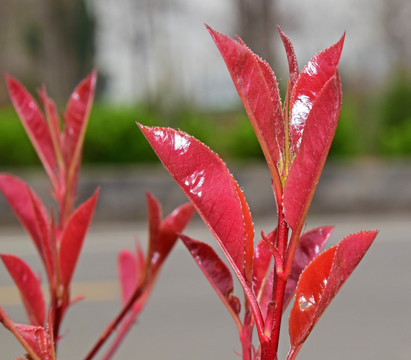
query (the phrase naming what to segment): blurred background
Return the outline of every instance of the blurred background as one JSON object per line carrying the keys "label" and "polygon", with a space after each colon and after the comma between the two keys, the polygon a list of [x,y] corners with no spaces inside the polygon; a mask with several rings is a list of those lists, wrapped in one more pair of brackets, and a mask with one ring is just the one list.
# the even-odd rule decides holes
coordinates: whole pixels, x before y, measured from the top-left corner
{"label": "blurred background", "polygon": [[[93,226],[76,274],[76,290],[90,300],[75,306],[66,327],[71,329],[61,348],[62,359],[81,358],[100,329],[116,313],[119,303],[116,275],[115,255],[122,246],[133,248],[133,237],[138,234],[145,243],[145,190],[150,190],[162,201],[166,213],[185,199],[161,166],[134,123],[177,127],[201,139],[226,161],[244,190],[253,213],[257,231],[271,231],[275,210],[270,191],[269,178],[258,144],[224,63],[203,23],[230,36],[239,35],[253,51],[268,60],[276,74],[283,95],[289,74],[286,57],[276,26],[280,26],[293,42],[301,69],[314,54],[334,43],[347,31],[340,67],[343,89],[343,105],[335,139],[312,206],[312,225],[334,224],[337,228],[334,243],[350,232],[377,227],[382,231],[357,273],[318,325],[300,358],[307,359],[410,359],[410,311],[411,296],[409,255],[411,251],[411,160],[411,2],[407,0],[343,0],[336,2],[324,0],[28,0],[0,1],[0,70],[17,78],[33,93],[44,83],[62,112],[69,95],[78,82],[94,68],[98,70],[97,94],[85,140],[84,167],[79,186],[80,199],[89,196],[98,185],[102,188]],[[116,358],[123,359],[137,353],[148,359],[236,359],[233,349],[239,350],[234,326],[213,292],[182,247],[177,247],[142,319]],[[0,171],[10,171],[23,177],[44,199],[49,189],[38,160],[10,103],[5,84],[0,81]],[[35,254],[2,197],[0,203],[0,252],[17,253],[36,266]],[[12,318],[24,322],[17,294],[4,269],[0,269],[0,301]],[[0,328],[0,345],[3,359],[18,355],[19,348],[4,329]],[[198,220],[193,222],[190,235],[208,241],[211,237]],[[284,328],[283,356],[288,347]],[[97,320],[83,323],[86,316]]]}

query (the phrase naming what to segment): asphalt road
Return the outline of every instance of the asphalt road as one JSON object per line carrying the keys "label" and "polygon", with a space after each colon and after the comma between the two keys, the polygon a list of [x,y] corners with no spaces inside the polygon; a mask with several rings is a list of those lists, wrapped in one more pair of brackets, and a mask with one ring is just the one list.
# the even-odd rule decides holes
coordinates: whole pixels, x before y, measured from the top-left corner
{"label": "asphalt road", "polygon": [[[369,229],[380,229],[380,233],[371,249],[320,320],[300,352],[299,359],[367,360],[390,359],[407,360],[411,358],[411,261],[411,229],[410,214],[399,216],[386,214],[369,216],[363,215],[335,217],[318,215],[309,219],[307,229],[321,225],[336,225],[330,245],[352,232]],[[235,326],[226,310],[184,248],[178,244],[165,265],[151,299],[114,359],[184,360],[239,359],[235,352],[240,350]],[[136,236],[144,243],[146,238],[145,224],[100,223],[92,225],[75,275],[73,293],[85,295],[85,300],[71,307],[63,326],[64,337],[59,346],[59,359],[82,359],[104,327],[119,309],[119,292],[116,280],[116,255],[121,248],[133,249]],[[33,247],[21,229],[2,227],[0,234],[0,252],[15,254],[22,257],[37,270],[41,269]],[[0,303],[15,322],[26,322],[17,293],[4,267],[0,266]],[[0,327],[0,359],[13,359],[24,354],[22,348],[5,329]],[[207,230],[200,222],[195,221],[186,232],[193,237],[213,242]],[[288,349],[287,325],[285,321],[281,339],[280,359],[284,359]],[[262,228],[267,232],[273,227],[269,219],[255,219],[257,232]]]}

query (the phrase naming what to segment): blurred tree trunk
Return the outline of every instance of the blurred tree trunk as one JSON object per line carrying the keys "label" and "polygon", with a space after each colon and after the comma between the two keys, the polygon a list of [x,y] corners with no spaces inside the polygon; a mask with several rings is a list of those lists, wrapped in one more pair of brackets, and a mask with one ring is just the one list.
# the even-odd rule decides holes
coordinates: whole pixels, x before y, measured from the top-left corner
{"label": "blurred tree trunk", "polygon": [[6,71],[17,77],[31,90],[44,82],[47,86],[49,93],[60,103],[65,102],[72,89],[91,68],[93,51],[93,21],[87,12],[84,0],[30,0],[1,1],[0,9],[2,17],[0,44],[2,51],[0,55],[0,62],[3,71]]}
{"label": "blurred tree trunk", "polygon": [[275,29],[276,23],[274,19],[274,0],[237,0],[238,14],[238,23],[239,35],[252,50],[270,63],[274,60],[274,49]]}

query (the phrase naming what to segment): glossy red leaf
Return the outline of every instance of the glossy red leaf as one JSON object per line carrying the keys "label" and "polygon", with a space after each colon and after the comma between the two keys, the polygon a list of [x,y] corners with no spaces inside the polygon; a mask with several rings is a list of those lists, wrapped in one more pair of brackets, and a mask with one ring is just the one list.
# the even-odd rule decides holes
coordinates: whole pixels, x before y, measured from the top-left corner
{"label": "glossy red leaf", "polygon": [[39,228],[39,219],[43,223],[48,223],[48,219],[46,209],[38,196],[24,181],[19,178],[12,175],[4,174],[0,174],[0,188],[10,206],[23,226],[32,238],[35,245],[40,254],[43,256],[42,245],[42,234]]}
{"label": "glossy red leaf", "polygon": [[367,231],[349,235],[339,243],[321,254],[310,263],[302,273],[297,285],[296,298],[290,314],[289,325],[291,348],[289,355],[294,355],[299,349],[327,307],[355,268],[363,257],[377,235],[378,231]]}
{"label": "glossy red leaf", "polygon": [[212,247],[207,244],[181,234],[180,237],[198,265],[220,298],[235,318],[238,318],[241,308],[241,302],[237,297],[233,295],[233,291],[234,287],[232,275],[229,269],[219,257]]}
{"label": "glossy red leaf", "polygon": [[43,326],[45,322],[45,311],[46,307],[40,282],[38,278],[27,264],[21,259],[13,255],[5,254],[0,254],[2,260],[10,275],[18,288],[24,305],[27,312],[30,323],[37,326]]}
{"label": "glossy red leaf", "polygon": [[334,74],[323,87],[315,99],[306,121],[301,143],[300,148],[292,164],[285,182],[284,191],[284,212],[286,220],[292,230],[301,227],[306,215],[316,188],[334,136],[337,125],[341,104],[341,88],[338,74]]}
{"label": "glossy red leaf", "polygon": [[122,293],[122,297],[123,305],[127,303],[134,291],[137,285],[137,262],[134,254],[128,250],[123,250],[119,253],[118,260],[118,269],[119,277]]}
{"label": "glossy red leaf", "polygon": [[289,93],[292,93],[292,91],[299,75],[298,64],[294,49],[291,40],[287,37],[279,26],[277,26],[277,28],[281,37],[286,53],[289,66],[289,90],[288,88]]}
{"label": "glossy red leaf", "polygon": [[65,123],[64,134],[64,145],[66,164],[68,168],[77,168],[80,160],[81,151],[92,105],[94,97],[97,76],[97,72],[95,70],[79,84],[73,92],[68,102],[64,116]]}
{"label": "glossy red leaf", "polygon": [[336,77],[337,72],[337,68],[340,58],[344,41],[345,33],[338,42],[313,57],[302,70],[297,80],[292,92],[290,104],[290,119],[289,123],[291,146],[292,150],[297,154],[301,144],[306,122],[317,98],[324,87],[332,77]]}
{"label": "glossy red leaf", "polygon": [[294,258],[292,269],[286,284],[284,298],[283,309],[285,310],[294,295],[298,280],[303,270],[323,249],[327,242],[333,230],[333,226],[325,226],[323,227],[315,228],[305,233],[300,237]]}
{"label": "glossy red leaf", "polygon": [[268,64],[249,49],[242,41],[238,42],[231,38],[215,31],[209,27],[207,27],[221,54],[224,60],[256,134],[271,171],[275,170],[278,163],[283,161],[284,139],[284,121],[282,112],[281,101],[276,78],[274,73]]}
{"label": "glossy red leaf", "polygon": [[253,229],[250,212],[240,188],[221,159],[206,146],[194,138],[183,132],[167,128],[139,126],[141,130],[166,168],[193,204],[215,237],[236,273],[239,277],[246,278],[251,284],[251,269],[253,258]]}
{"label": "glossy red leaf", "polygon": [[52,139],[48,125],[35,100],[19,82],[10,76],[6,74],[6,80],[10,97],[12,102],[23,125],[41,161],[53,184],[57,184],[54,173],[56,166],[56,159]]}
{"label": "glossy red leaf", "polygon": [[91,197],[77,208],[71,216],[63,232],[60,244],[59,255],[59,260],[62,284],[66,287],[70,284],[84,240],[85,236],[93,215],[99,192],[98,189]]}

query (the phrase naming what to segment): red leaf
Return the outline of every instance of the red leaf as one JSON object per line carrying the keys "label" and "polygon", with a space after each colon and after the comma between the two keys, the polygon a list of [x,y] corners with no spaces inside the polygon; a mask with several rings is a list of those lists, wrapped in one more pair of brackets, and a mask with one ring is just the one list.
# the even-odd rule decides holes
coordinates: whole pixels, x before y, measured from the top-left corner
{"label": "red leaf", "polygon": [[349,235],[336,245],[324,252],[312,261],[302,273],[297,285],[296,295],[296,299],[290,314],[289,323],[289,327],[291,346],[290,354],[294,354],[301,346],[327,307],[365,254],[375,238],[378,232],[376,231],[368,231]]}
{"label": "red leaf", "polygon": [[233,316],[233,317],[237,319],[241,309],[241,304],[239,299],[232,294],[234,288],[232,275],[229,269],[219,257],[212,247],[205,243],[192,239],[187,236],[181,234],[180,237],[198,265],[224,304]]}
{"label": "red leaf", "polygon": [[[270,266],[272,259],[272,255],[270,251],[269,247],[264,240],[260,240],[256,247],[254,251],[253,274],[253,289],[256,295],[259,297],[260,290],[263,283],[267,277],[270,270]],[[266,236],[269,242],[273,243],[276,236],[276,230],[275,230]]]}
{"label": "red leaf", "polygon": [[96,190],[92,197],[79,206],[71,216],[67,223],[66,227],[64,229],[61,240],[59,254],[59,261],[61,274],[62,284],[66,287],[70,284],[84,240],[88,228],[94,211],[98,196],[100,190]]}
{"label": "red leaf", "polygon": [[[30,187],[22,180],[15,176],[4,174],[0,174],[0,188],[13,211],[33,240],[34,243],[41,256],[43,256],[42,243],[42,234],[39,228],[38,222],[40,218],[43,223],[48,223],[47,213],[43,204],[40,199]],[[36,207],[38,213],[36,216]]]}
{"label": "red leaf", "polygon": [[55,360],[54,345],[52,340],[49,335],[43,327],[37,326],[32,326],[20,324],[14,324],[14,327],[29,345],[36,354],[42,360]]}
{"label": "red leaf", "polygon": [[300,237],[295,254],[291,272],[286,284],[283,309],[285,310],[293,296],[297,285],[298,280],[303,270],[322,250],[326,244],[333,230],[333,226],[325,226],[323,227],[316,228],[305,233]]}
{"label": "red leaf", "polygon": [[56,159],[50,131],[42,113],[41,113],[35,100],[19,82],[10,76],[6,74],[6,80],[10,97],[12,102],[23,125],[41,161],[53,184],[57,184],[54,173],[56,166]]}
{"label": "red leaf", "polygon": [[294,230],[301,225],[305,218],[330,148],[335,132],[338,120],[341,104],[341,88],[338,73],[331,77],[316,97],[306,121],[299,152],[293,161],[285,182],[284,191],[284,212],[287,223]]}
{"label": "red leaf", "polygon": [[252,259],[252,253],[249,252],[251,242],[251,251],[253,240],[253,230],[250,213],[242,193],[234,179],[221,159],[206,146],[194,138],[183,132],[165,128],[153,127],[147,127],[139,125],[141,130],[162,162],[193,204],[213,234],[239,277],[246,277],[251,283],[251,271],[245,274],[245,269],[251,269]]}
{"label": "red leaf", "polygon": [[325,85],[330,79],[336,76],[338,63],[341,55],[345,33],[338,42],[313,57],[307,64],[301,72],[293,89],[290,105],[290,132],[291,148],[297,154],[301,144],[306,122],[317,98]]}
{"label": "red leaf", "polygon": [[287,37],[279,26],[277,26],[277,28],[282,39],[285,49],[289,66],[289,71],[290,75],[289,80],[289,92],[291,93],[297,80],[298,76],[298,64],[294,49],[290,39]]}
{"label": "red leaf", "polygon": [[127,250],[123,250],[119,253],[118,260],[118,269],[120,282],[122,293],[122,297],[123,305],[127,303],[134,291],[137,285],[137,264],[136,259],[134,254]]}
{"label": "red leaf", "polygon": [[271,171],[276,171],[277,163],[283,162],[284,138],[284,122],[281,105],[281,100],[275,75],[269,65],[263,60],[251,51],[242,41],[238,42],[231,38],[215,31],[207,26],[207,28],[216,44],[224,60],[256,134]]}
{"label": "red leaf", "polygon": [[65,122],[64,137],[64,149],[66,164],[68,168],[78,168],[83,143],[87,125],[93,101],[97,75],[96,71],[93,71],[90,75],[81,82],[73,92],[67,105],[64,117]]}
{"label": "red leaf", "polygon": [[1,254],[0,256],[10,275],[18,288],[24,305],[27,312],[30,323],[37,326],[43,326],[45,322],[45,303],[39,279],[37,277],[28,265],[21,259],[13,255]]}

